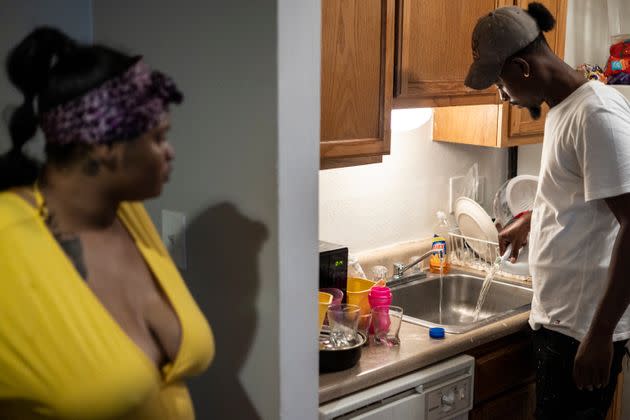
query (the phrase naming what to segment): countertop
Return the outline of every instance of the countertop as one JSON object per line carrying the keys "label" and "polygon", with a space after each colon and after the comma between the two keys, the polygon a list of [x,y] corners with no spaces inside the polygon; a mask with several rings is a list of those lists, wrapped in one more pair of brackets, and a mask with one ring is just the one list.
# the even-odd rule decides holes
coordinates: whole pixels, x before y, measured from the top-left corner
{"label": "countertop", "polygon": [[319,386],[319,400],[320,404],[330,401],[394,378],[417,370],[453,356],[464,353],[469,350],[526,328],[529,315],[527,311],[482,327],[463,334],[446,334],[445,338],[441,340],[431,339],[428,334],[428,328],[405,322],[401,325],[400,335],[401,342],[400,346],[390,348],[372,344],[362,349],[361,359],[355,367],[342,371],[320,375]]}

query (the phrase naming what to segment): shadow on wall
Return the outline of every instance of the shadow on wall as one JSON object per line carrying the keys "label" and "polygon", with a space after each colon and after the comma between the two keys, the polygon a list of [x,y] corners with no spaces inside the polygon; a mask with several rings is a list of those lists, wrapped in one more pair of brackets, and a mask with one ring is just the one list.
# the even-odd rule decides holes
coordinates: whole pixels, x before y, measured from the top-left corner
{"label": "shadow on wall", "polygon": [[268,235],[267,227],[259,222],[248,219],[231,203],[223,203],[212,207],[201,213],[188,225],[186,235],[189,249],[188,256],[188,268],[184,276],[189,288],[208,320],[214,333],[216,350],[215,358],[206,373],[189,381],[191,394],[195,405],[196,417],[200,419],[255,419],[260,417],[239,381],[239,373],[249,353],[257,327],[256,301],[259,287],[258,255]]}

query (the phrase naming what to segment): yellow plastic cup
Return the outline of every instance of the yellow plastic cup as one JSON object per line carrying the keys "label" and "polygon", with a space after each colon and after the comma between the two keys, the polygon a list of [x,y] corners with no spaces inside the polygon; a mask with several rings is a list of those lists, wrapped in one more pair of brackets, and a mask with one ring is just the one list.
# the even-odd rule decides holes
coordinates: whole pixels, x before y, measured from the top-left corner
{"label": "yellow plastic cup", "polygon": [[368,298],[369,291],[376,283],[370,280],[361,278],[347,278],[347,303],[357,305],[360,307],[360,314],[363,315],[370,313],[371,309]]}
{"label": "yellow plastic cup", "polygon": [[319,302],[319,330],[321,330],[327,311],[327,310],[333,299],[333,295],[328,293],[322,292],[318,292],[319,298],[318,296]]}

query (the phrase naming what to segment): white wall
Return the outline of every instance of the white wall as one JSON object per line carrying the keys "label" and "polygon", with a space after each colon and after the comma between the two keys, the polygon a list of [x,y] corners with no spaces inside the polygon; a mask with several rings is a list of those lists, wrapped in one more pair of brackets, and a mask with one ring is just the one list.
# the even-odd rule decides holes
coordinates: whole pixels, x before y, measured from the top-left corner
{"label": "white wall", "polygon": [[162,208],[187,213],[188,270],[182,273],[215,332],[217,356],[207,373],[190,382],[198,419],[222,418],[307,419],[316,417],[317,395],[316,298],[317,224],[317,179],[319,124],[319,0],[283,0],[196,2],[102,0],[94,2],[94,38],[146,56],[146,62],[172,76],[185,94],[185,103],[174,110],[170,138],[176,150],[175,172],[162,197],[147,206],[158,225]]}
{"label": "white wall", "polygon": [[280,418],[288,420],[296,419],[315,420],[317,415],[319,379],[318,370],[318,329],[315,322],[316,304],[314,291],[318,288],[318,254],[317,227],[318,213],[317,202],[319,158],[320,97],[321,0],[278,0],[278,88],[279,156],[278,161],[279,209],[280,357]]}
{"label": "white wall", "polygon": [[522,175],[525,174],[538,176],[540,169],[540,163],[542,151],[542,144],[536,144],[532,145],[518,146],[518,175]]}
{"label": "white wall", "polygon": [[435,142],[431,140],[432,120],[417,129],[392,135],[391,155],[384,157],[383,163],[377,164],[320,171],[320,193],[319,197],[320,219],[319,239],[349,246],[351,252],[358,252],[397,243],[430,237],[432,228],[436,221],[435,214],[437,210],[448,210],[449,176],[464,175],[473,163],[478,162],[480,176],[486,176],[484,207],[489,209],[495,192],[506,178],[507,166],[507,151],[495,149]]}
{"label": "white wall", "polygon": [[[92,37],[92,23],[91,0],[25,0],[21,1],[9,0],[0,0],[0,60],[3,64],[0,79],[0,111],[4,111],[7,107],[21,104],[22,97],[13,87],[6,76],[4,64],[8,52],[31,31],[37,26],[44,25],[57,27],[76,39],[88,42]],[[4,152],[10,145],[10,140],[6,123],[2,120],[0,131],[0,153]],[[26,149],[40,156],[43,146],[41,136],[37,137]],[[4,113],[3,117],[8,116],[8,113]]]}

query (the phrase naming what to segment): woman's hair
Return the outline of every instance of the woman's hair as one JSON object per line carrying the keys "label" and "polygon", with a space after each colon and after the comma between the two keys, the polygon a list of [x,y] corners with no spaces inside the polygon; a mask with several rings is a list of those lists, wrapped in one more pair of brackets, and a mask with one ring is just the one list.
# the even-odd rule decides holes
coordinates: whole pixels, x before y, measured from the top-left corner
{"label": "woman's hair", "polygon": [[[36,133],[40,115],[56,106],[69,101],[82,95],[106,81],[122,74],[137,61],[138,57],[129,56],[100,45],[84,45],[76,42],[57,29],[46,27],[41,27],[36,29],[10,51],[6,61],[6,70],[10,81],[23,94],[23,103],[12,113],[9,123],[9,131],[12,143],[11,149],[5,154],[0,156],[0,191],[13,187],[32,184],[38,176],[40,164],[23,152],[23,147]],[[84,145],[68,145],[46,144],[46,154],[49,161],[61,165],[68,163],[81,156],[88,148]]]}

